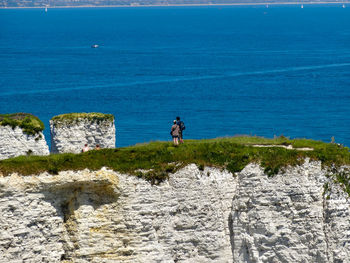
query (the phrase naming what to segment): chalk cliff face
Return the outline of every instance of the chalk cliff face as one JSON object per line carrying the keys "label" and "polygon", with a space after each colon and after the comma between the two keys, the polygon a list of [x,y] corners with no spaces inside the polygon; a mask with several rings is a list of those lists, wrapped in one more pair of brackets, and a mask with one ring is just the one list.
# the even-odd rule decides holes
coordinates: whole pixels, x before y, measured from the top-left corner
{"label": "chalk cliff face", "polygon": [[[77,172],[67,171],[55,176],[47,174],[28,176],[13,175],[8,177],[0,177],[0,262],[16,262],[20,260],[33,262],[199,262],[350,262],[350,210],[348,197],[337,185],[332,183],[319,163],[306,163],[302,166],[290,169],[272,178],[267,177],[260,166],[251,164],[236,176],[226,171],[210,168],[201,171],[194,165],[190,165],[171,175],[168,180],[156,186],[136,177],[118,173],[104,169],[93,173],[87,170]],[[326,192],[324,186],[328,182]]]}
{"label": "chalk cliff face", "polygon": [[9,126],[0,126],[0,160],[27,154],[42,155],[49,155],[49,149],[44,137],[44,136],[41,132],[35,135],[30,135],[23,133],[22,129],[18,127],[13,129]]}
{"label": "chalk cliff face", "polygon": [[69,152],[74,153],[80,153],[85,144],[88,144],[90,148],[94,149],[96,145],[99,144],[101,148],[115,148],[115,126],[114,121],[106,120],[91,120],[83,118],[78,119],[70,122],[50,120],[51,138],[51,153],[65,153]]}
{"label": "chalk cliff face", "polygon": [[[320,163],[308,163],[303,166],[290,169],[284,173],[271,178],[264,175],[262,168],[256,165],[251,165],[242,171],[237,178],[238,186],[233,199],[232,213],[230,224],[232,228],[232,248],[234,262],[350,262],[350,202],[347,194],[325,176],[326,172],[321,169]],[[326,183],[330,187],[326,192]]]}

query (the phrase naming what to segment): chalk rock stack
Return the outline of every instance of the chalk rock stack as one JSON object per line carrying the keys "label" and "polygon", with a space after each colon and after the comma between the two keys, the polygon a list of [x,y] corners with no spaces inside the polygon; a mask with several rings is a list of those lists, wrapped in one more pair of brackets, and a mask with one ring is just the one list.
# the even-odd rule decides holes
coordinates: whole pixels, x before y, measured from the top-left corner
{"label": "chalk rock stack", "polygon": [[44,127],[43,123],[36,117],[30,114],[22,113],[12,114],[0,115],[0,160],[18,156],[23,155],[49,155],[49,149],[44,137],[42,131]]}
{"label": "chalk rock stack", "polygon": [[94,113],[72,113],[55,116],[50,120],[51,138],[51,153],[80,153],[85,144],[88,144],[89,148],[92,149],[98,145],[102,148],[115,148],[115,129],[114,116],[110,114]]}

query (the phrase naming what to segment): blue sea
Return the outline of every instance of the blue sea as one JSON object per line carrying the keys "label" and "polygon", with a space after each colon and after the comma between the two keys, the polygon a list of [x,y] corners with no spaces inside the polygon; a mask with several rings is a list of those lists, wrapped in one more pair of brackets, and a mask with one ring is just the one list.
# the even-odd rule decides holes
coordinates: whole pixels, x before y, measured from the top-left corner
{"label": "blue sea", "polygon": [[[299,5],[263,6],[201,7],[80,8],[49,9],[46,14],[43,9],[0,9],[0,113],[29,112],[39,117],[46,125],[45,136],[50,141],[49,120],[55,115],[72,112],[95,112],[112,113],[116,116],[117,147],[158,140],[170,140],[170,128],[175,117],[180,116],[186,124],[185,139],[211,138],[246,134],[269,137],[282,135],[293,138],[309,138],[330,142],[333,135],[336,142],[350,146],[350,6],[342,9],[340,5],[305,5],[302,10]],[[98,44],[99,48],[90,48],[94,44]]]}

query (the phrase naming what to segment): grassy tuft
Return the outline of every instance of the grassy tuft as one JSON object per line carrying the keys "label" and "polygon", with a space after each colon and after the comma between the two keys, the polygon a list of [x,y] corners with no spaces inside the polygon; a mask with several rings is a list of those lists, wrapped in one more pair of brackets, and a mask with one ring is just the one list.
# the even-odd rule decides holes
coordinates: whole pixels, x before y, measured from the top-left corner
{"label": "grassy tuft", "polygon": [[0,114],[0,126],[10,126],[13,130],[17,127],[21,128],[23,132],[29,135],[37,135],[38,133],[43,131],[45,127],[44,126],[43,122],[37,117],[31,114],[25,113],[16,113],[12,114]]}
{"label": "grassy tuft", "polygon": [[335,173],[334,175],[336,179],[335,178],[335,182],[339,183],[342,187],[345,192],[350,196],[350,173],[348,172],[346,172],[342,171],[344,172]]}
{"label": "grassy tuft", "polygon": [[94,113],[71,113],[54,116],[51,120],[53,121],[55,126],[63,124],[69,124],[74,123],[82,119],[86,119],[90,121],[96,122],[98,123],[106,121],[110,121],[110,122],[114,121],[114,116],[111,114],[96,113],[92,112]]}

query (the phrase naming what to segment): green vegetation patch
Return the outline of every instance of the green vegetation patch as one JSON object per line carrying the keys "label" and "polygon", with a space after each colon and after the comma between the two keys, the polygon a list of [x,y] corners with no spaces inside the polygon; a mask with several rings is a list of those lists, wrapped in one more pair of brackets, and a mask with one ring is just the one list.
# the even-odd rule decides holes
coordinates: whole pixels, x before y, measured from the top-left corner
{"label": "green vegetation patch", "polygon": [[58,125],[58,123],[63,124],[70,124],[75,123],[80,120],[85,119],[90,121],[99,123],[104,121],[108,121],[113,122],[115,117],[111,114],[96,113],[92,112],[94,113],[71,113],[55,116],[51,119],[54,123],[54,125]]}
{"label": "green vegetation patch", "polygon": [[11,126],[14,130],[16,127],[20,127],[23,131],[25,133],[29,135],[33,135],[33,136],[43,131],[45,127],[42,121],[37,117],[31,114],[27,113],[15,113],[13,114],[0,114],[0,125],[3,126]]}
{"label": "green vegetation patch", "polygon": [[[303,139],[290,140],[283,137],[271,139],[256,137],[234,137],[232,138],[221,138],[209,140],[186,140],[184,144],[175,148],[171,142],[154,142],[122,148],[94,150],[79,154],[59,154],[47,156],[24,156],[0,161],[0,172],[5,176],[15,172],[24,175],[36,174],[47,171],[52,174],[56,174],[60,171],[69,170],[81,170],[87,168],[91,170],[97,170],[105,166],[116,171],[130,174],[147,179],[153,183],[157,183],[167,179],[169,173],[174,172],[191,163],[197,164],[200,169],[209,166],[227,169],[233,173],[241,171],[248,163],[258,163],[262,165],[268,175],[272,176],[288,166],[301,165],[306,157],[321,161],[324,166],[337,167],[350,164],[350,156],[349,149],[335,144]],[[309,147],[315,149],[311,151],[300,151],[296,149],[291,150],[279,147],[252,147],[256,144],[278,145],[291,145],[295,148]],[[350,193],[348,177],[339,175],[335,180],[346,186]]]}

